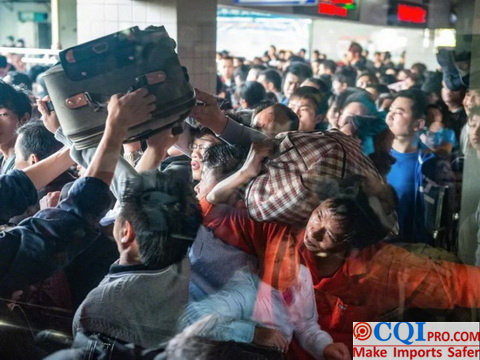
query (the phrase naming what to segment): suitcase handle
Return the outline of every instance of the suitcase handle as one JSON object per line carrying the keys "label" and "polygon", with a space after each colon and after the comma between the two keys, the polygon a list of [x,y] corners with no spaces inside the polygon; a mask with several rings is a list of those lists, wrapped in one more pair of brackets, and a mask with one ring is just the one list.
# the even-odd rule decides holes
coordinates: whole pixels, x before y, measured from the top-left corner
{"label": "suitcase handle", "polygon": [[108,50],[109,46],[107,42],[104,42],[97,44],[92,47],[92,49],[95,53],[100,54],[106,52]]}

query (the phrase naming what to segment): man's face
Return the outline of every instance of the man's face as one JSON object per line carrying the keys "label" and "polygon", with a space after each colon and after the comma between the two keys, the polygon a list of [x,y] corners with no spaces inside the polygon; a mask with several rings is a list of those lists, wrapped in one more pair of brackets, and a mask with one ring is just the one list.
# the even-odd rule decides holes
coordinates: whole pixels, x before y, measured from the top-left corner
{"label": "man's face", "polygon": [[357,116],[363,116],[367,114],[367,110],[362,104],[357,102],[347,104],[339,117],[338,123],[338,127],[341,131],[347,135],[351,136],[355,134],[355,132],[352,123],[352,117]]}
{"label": "man's face", "polygon": [[233,60],[227,59],[222,59],[220,62],[220,70],[221,74],[224,79],[232,79],[234,74],[235,69],[233,64]]}
{"label": "man's face", "polygon": [[480,115],[473,115],[473,116],[469,121],[468,123],[469,127],[468,135],[470,144],[475,150],[480,151]]}
{"label": "man's face", "polygon": [[266,79],[265,75],[260,75],[257,80],[265,89],[267,91],[271,91],[273,90],[269,89],[269,84]]}
{"label": "man's face", "polygon": [[460,105],[462,104],[465,96],[465,91],[461,90],[456,91],[450,90],[444,83],[441,93],[442,99],[446,104],[452,103]]}
{"label": "man's face", "polygon": [[328,206],[332,202],[329,200],[325,200],[322,204],[315,209],[312,213],[307,224],[304,239],[304,243],[307,249],[322,257],[325,257],[346,249],[348,246],[345,241],[348,237],[350,233],[345,224],[340,221],[336,220]]}
{"label": "man's face", "polygon": [[463,101],[463,105],[467,114],[467,116],[470,115],[471,110],[475,107],[479,107],[480,105],[480,89],[471,89],[466,92],[466,93],[465,97]]}
{"label": "man's face", "polygon": [[202,172],[203,165],[202,164],[203,159],[203,155],[206,149],[211,146],[215,144],[219,143],[219,140],[214,137],[210,135],[206,135],[202,137],[194,140],[191,146],[192,153],[191,154],[191,159],[192,176],[193,180],[200,180]]}
{"label": "man's face", "polygon": [[371,85],[371,81],[369,76],[368,75],[364,75],[364,76],[359,77],[357,81],[356,82],[356,87],[360,88],[365,89],[370,85]]}
{"label": "man's face", "polygon": [[267,136],[271,138],[282,132],[289,131],[290,129],[290,121],[286,115],[282,112],[277,112],[273,106],[270,106],[259,113],[255,116],[252,122],[254,128],[258,129]]}
{"label": "man's face", "polygon": [[16,130],[19,124],[19,118],[14,112],[9,109],[5,108],[0,108],[0,144],[11,144],[13,147],[16,136]]}
{"label": "man's face", "polygon": [[398,97],[393,101],[386,119],[387,124],[392,132],[396,137],[409,137],[413,135],[419,128],[419,120],[413,118],[412,107],[413,104],[411,99],[406,98],[402,97]]}
{"label": "man's face", "polygon": [[284,83],[283,90],[284,94],[289,99],[293,92],[299,88],[304,79],[299,78],[299,77],[291,73],[287,73]]}
{"label": "man's face", "polygon": [[343,83],[337,80],[334,80],[332,83],[332,90],[336,96],[337,95],[338,95],[344,90],[348,87],[346,83]]}
{"label": "man's face", "polygon": [[296,113],[299,119],[299,131],[314,131],[317,122],[316,107],[312,100],[304,98],[299,98],[295,97],[290,99],[288,106],[291,109]]}
{"label": "man's face", "polygon": [[210,191],[218,184],[218,181],[214,169],[206,168],[208,167],[203,167],[200,182],[196,185],[194,189],[197,195],[196,196],[199,201],[206,196],[207,196]]}
{"label": "man's face", "polygon": [[22,170],[29,166],[33,164],[33,163],[30,158],[25,158],[24,154],[22,150],[21,146],[20,146],[23,140],[23,135],[19,135],[16,141],[15,146],[15,155],[16,153],[15,162],[15,168],[19,170]]}

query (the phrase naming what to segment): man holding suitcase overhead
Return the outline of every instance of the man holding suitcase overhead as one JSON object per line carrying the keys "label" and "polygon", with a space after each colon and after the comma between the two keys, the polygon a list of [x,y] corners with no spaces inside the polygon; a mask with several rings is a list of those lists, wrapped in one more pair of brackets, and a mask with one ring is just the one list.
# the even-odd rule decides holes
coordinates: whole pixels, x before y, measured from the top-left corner
{"label": "man holding suitcase overhead", "polygon": [[150,113],[154,110],[155,97],[149,94],[145,88],[125,95],[112,95],[108,105],[108,115],[104,134],[84,177],[78,179],[72,187],[67,198],[55,208],[46,209],[27,219],[18,226],[6,232],[0,233],[0,273],[0,294],[7,294],[48,277],[59,268],[67,264],[78,254],[88,247],[99,236],[98,225],[99,221],[105,214],[110,204],[110,198],[108,191],[120,154],[120,150],[128,127],[138,124],[151,117]]}

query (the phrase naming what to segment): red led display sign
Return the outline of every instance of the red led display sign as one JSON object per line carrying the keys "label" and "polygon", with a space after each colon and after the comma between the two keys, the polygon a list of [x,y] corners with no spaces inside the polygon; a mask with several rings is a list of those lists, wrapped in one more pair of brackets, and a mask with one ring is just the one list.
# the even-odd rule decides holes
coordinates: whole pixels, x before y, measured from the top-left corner
{"label": "red led display sign", "polygon": [[401,1],[391,0],[388,13],[388,25],[403,25],[415,27],[426,27],[428,19],[428,7],[405,1]]}
{"label": "red led display sign", "polygon": [[420,24],[426,24],[427,20],[427,10],[424,8],[419,6],[415,6],[403,4],[398,4],[397,13],[398,20],[402,22],[408,22]]}
{"label": "red led display sign", "polygon": [[357,6],[358,0],[320,0],[318,6],[318,14],[323,15],[337,17],[347,18],[351,18],[352,12],[357,11]]}

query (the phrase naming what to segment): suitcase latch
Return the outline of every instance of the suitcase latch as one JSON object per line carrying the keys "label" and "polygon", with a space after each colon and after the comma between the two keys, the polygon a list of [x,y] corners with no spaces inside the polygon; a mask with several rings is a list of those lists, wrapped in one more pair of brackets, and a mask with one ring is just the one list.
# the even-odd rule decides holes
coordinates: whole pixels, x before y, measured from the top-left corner
{"label": "suitcase latch", "polygon": [[91,103],[91,99],[89,94],[87,93],[80,93],[67,98],[65,101],[66,106],[70,109],[77,109],[82,107],[87,106]]}
{"label": "suitcase latch", "polygon": [[144,74],[136,78],[135,77],[136,84],[136,88],[147,87],[145,86],[153,85],[164,82],[166,80],[166,76],[165,72],[161,71],[157,71],[145,74]]}
{"label": "suitcase latch", "polygon": [[66,106],[70,109],[77,109],[85,106],[89,106],[93,107],[95,112],[99,112],[103,109],[107,108],[108,104],[106,103],[100,103],[93,100],[91,96],[88,92],[83,92],[85,93],[80,93],[70,97],[65,100]]}

